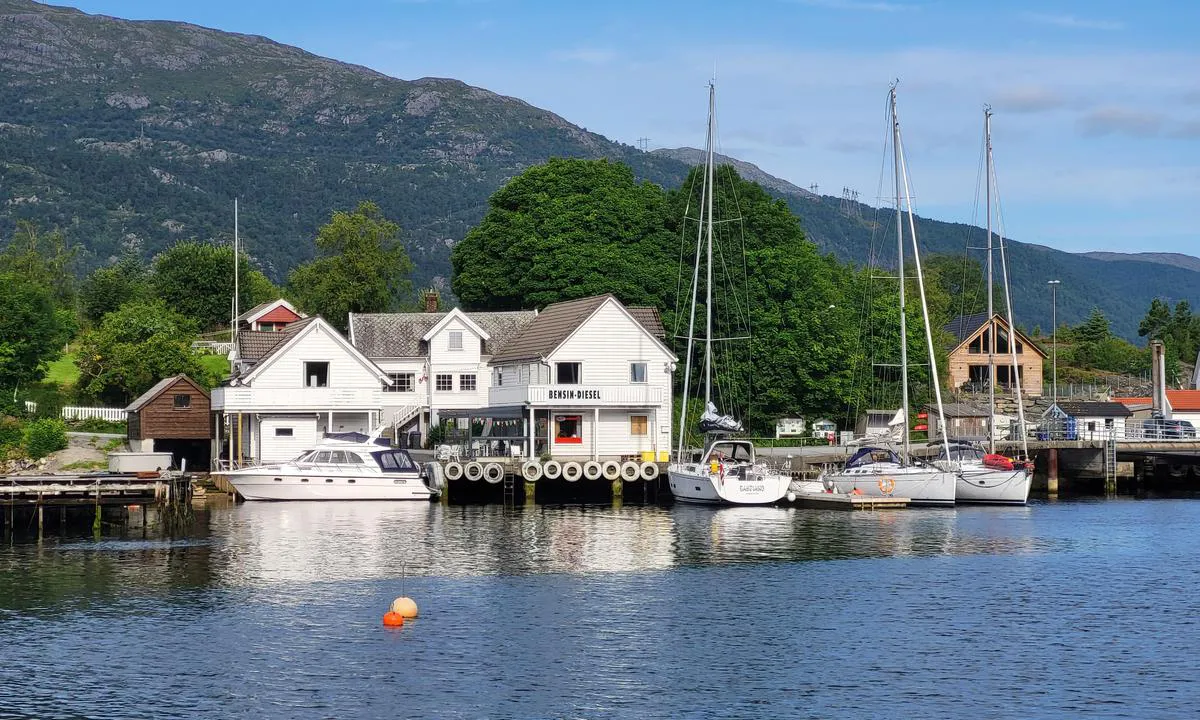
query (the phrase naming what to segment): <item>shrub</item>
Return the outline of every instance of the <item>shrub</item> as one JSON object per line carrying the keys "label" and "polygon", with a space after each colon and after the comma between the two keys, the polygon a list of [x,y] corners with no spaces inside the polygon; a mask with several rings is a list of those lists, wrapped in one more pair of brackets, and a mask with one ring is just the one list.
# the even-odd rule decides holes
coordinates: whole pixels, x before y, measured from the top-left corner
{"label": "shrub", "polygon": [[66,427],[62,420],[56,419],[42,419],[30,423],[26,426],[24,436],[26,453],[33,459],[38,459],[56,451],[67,447]]}
{"label": "shrub", "polygon": [[23,438],[23,431],[21,423],[16,417],[6,416],[0,416],[0,450],[6,448],[20,445]]}
{"label": "shrub", "polygon": [[127,430],[127,426],[125,422],[105,420],[101,418],[91,417],[83,419],[67,421],[72,430],[83,432],[106,433],[116,433],[125,434]]}

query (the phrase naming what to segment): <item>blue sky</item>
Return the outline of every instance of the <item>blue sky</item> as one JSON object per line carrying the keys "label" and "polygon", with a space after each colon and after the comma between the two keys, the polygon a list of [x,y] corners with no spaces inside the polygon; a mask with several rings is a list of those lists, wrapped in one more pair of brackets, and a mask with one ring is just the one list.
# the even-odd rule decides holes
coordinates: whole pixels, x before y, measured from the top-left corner
{"label": "blue sky", "polygon": [[815,183],[823,194],[839,195],[846,185],[874,204],[889,186],[880,184],[888,83],[899,77],[900,113],[918,213],[949,221],[982,222],[974,210],[984,102],[994,108],[993,139],[1006,235],[1067,250],[1200,252],[1195,207],[1200,193],[1200,2],[982,2],[939,0],[774,0],[580,3],[507,0],[372,0],[333,2],[85,0],[74,4],[86,11],[131,18],[182,20],[225,30],[257,34],[402,78],[449,77],[523,100],[615,140],[634,145],[646,137],[650,148],[703,145],[706,82],[716,71],[720,150],[806,188]]}

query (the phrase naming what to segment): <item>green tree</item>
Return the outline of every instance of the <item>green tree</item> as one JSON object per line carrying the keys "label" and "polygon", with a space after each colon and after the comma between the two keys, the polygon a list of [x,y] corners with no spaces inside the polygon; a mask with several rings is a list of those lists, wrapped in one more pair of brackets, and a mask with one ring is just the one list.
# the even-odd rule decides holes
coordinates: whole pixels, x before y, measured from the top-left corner
{"label": "green tree", "polygon": [[1139,323],[1138,335],[1149,340],[1162,340],[1164,336],[1169,330],[1172,320],[1171,311],[1167,303],[1158,298],[1154,298],[1146,315]]}
{"label": "green tree", "polygon": [[[176,245],[157,256],[154,261],[152,282],[155,295],[183,315],[194,320],[202,331],[229,323],[234,284],[232,247],[201,242],[185,242]],[[278,291],[260,271],[253,269],[247,256],[239,252],[238,266],[239,278],[239,303],[242,310],[278,297]]]}
{"label": "green tree", "polygon": [[129,303],[105,316],[100,326],[81,335],[78,342],[78,365],[81,372],[79,386],[83,393],[101,402],[120,404],[127,403],[162,379],[180,373],[186,373],[202,384],[212,385],[216,381],[203,367],[191,346],[195,331],[195,323],[169,308],[161,299]]}
{"label": "green tree", "polygon": [[135,255],[126,254],[113,265],[96,269],[85,278],[80,291],[80,307],[83,318],[94,325],[99,323],[105,315],[117,309],[127,302],[149,300],[154,294],[148,269]]}
{"label": "green tree", "polygon": [[[934,254],[922,260],[928,290],[937,291],[948,300],[946,309],[951,318],[958,315],[985,312],[987,308],[986,283],[984,271],[979,261],[964,254]],[[994,295],[995,311],[1004,314],[1004,299],[1002,287],[997,287]]]}
{"label": "green tree", "polygon": [[9,273],[0,275],[0,389],[12,390],[19,384],[37,381],[44,376],[48,363],[57,357],[72,328],[70,313],[56,311],[51,288],[45,284],[30,281],[25,276]]}
{"label": "green tree", "polygon": [[319,315],[343,331],[348,327],[348,315],[353,312],[382,312],[394,309],[412,297],[411,278],[412,264],[399,240],[400,227],[386,218],[376,204],[364,201],[352,212],[335,211],[328,223],[319,229],[316,241],[318,259],[295,268],[288,277],[288,289],[301,308],[311,314]]}
{"label": "green tree", "polygon": [[452,249],[452,289],[465,308],[501,310],[540,307],[556,302],[610,292],[627,305],[662,305],[674,284],[673,269],[678,258],[673,253],[675,237],[667,231],[666,195],[656,184],[637,182],[630,167],[609,160],[555,159],[528,169],[490,196],[488,214]]}
{"label": "green tree", "polygon": [[76,299],[75,264],[79,248],[69,243],[61,232],[40,233],[35,223],[20,220],[10,240],[0,254],[0,272],[11,273],[24,280],[50,289],[53,302],[59,309],[73,310]]}

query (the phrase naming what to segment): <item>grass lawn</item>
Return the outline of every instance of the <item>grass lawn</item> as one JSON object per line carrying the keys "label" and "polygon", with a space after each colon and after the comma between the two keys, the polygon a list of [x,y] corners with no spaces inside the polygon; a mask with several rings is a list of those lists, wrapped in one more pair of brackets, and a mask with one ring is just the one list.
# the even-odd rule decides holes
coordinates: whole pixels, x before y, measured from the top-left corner
{"label": "grass lawn", "polygon": [[64,353],[59,359],[51,363],[45,381],[63,387],[74,385],[79,378],[80,372],[76,364],[76,352]]}
{"label": "grass lawn", "polygon": [[214,373],[223,378],[228,376],[230,371],[229,359],[225,355],[207,354],[199,355],[201,365],[207,370]]}

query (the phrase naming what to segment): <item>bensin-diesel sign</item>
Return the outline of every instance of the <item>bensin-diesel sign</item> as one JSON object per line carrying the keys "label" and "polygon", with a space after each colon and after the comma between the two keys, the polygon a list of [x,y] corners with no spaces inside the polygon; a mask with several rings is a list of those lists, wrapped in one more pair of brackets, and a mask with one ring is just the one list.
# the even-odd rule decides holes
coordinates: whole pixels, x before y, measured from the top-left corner
{"label": "bensin-diesel sign", "polygon": [[549,392],[549,400],[601,400],[600,390],[596,389],[591,390],[557,389],[551,389]]}

